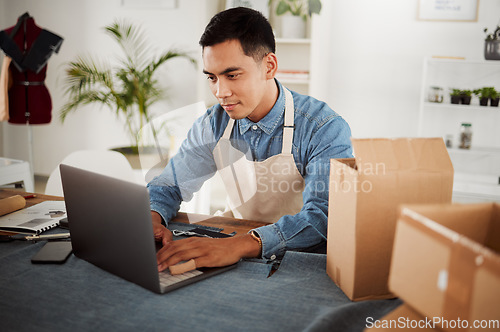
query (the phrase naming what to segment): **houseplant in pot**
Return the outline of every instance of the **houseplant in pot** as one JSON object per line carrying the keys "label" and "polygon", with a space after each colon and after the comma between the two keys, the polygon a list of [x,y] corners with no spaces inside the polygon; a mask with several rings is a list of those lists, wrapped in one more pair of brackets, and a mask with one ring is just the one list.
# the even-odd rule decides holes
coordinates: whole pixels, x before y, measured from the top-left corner
{"label": "houseplant in pot", "polygon": [[485,27],[484,31],[487,35],[485,39],[484,55],[486,60],[500,60],[500,25],[497,25],[496,29],[491,33],[488,33],[488,29],[486,28]]}
{"label": "houseplant in pot", "polygon": [[494,87],[483,87],[479,89],[476,89],[473,91],[476,96],[478,96],[480,106],[486,106],[488,105],[488,101],[491,97],[492,95],[495,91]]}
{"label": "houseplant in pot", "polygon": [[450,93],[451,104],[459,104],[461,99],[461,91],[462,90],[453,88],[451,92]]}
{"label": "houseplant in pot", "polygon": [[460,102],[465,105],[470,105],[472,97],[472,90],[465,89],[467,90],[461,90],[460,93]]}
{"label": "houseplant in pot", "polygon": [[499,106],[500,98],[500,92],[496,90],[493,88],[490,95],[490,105],[494,107],[498,107]]}
{"label": "houseplant in pot", "polygon": [[66,69],[66,75],[65,88],[70,100],[61,108],[60,119],[64,122],[68,114],[88,104],[101,104],[112,111],[125,122],[125,128],[129,135],[132,145],[128,147],[114,149],[125,154],[129,158],[133,167],[140,168],[134,160],[138,160],[138,153],[150,149],[156,153],[161,161],[166,162],[166,156],[165,147],[160,147],[158,140],[158,128],[151,127],[154,144],[152,148],[141,144],[140,130],[147,124],[151,124],[152,116],[149,106],[166,97],[164,91],[154,76],[160,66],[175,58],[184,58],[193,63],[197,62],[185,52],[170,50],[157,56],[147,44],[142,31],[131,23],[116,21],[110,25],[104,27],[104,31],[119,45],[124,55],[119,58],[115,67],[106,63],[102,64],[91,57],[87,58],[79,57],[74,61],[69,63]]}
{"label": "houseplant in pot", "polygon": [[[307,18],[312,16],[313,13],[319,14],[322,7],[320,0],[277,0],[276,13],[277,16],[282,16],[282,38],[305,38],[306,26]],[[269,0],[270,5],[276,0]]]}

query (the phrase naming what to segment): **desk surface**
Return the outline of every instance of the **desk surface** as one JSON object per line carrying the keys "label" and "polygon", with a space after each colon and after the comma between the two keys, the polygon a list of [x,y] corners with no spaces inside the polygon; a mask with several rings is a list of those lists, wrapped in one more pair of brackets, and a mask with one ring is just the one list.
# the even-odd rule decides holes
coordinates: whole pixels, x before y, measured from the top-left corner
{"label": "desk surface", "polygon": [[[188,213],[179,212],[177,216],[173,221],[187,223],[198,223],[201,225],[222,228],[224,233],[230,233],[234,232],[239,233],[245,233],[252,229],[268,224],[268,223],[256,221],[219,217]],[[26,207],[34,205],[47,200],[65,200],[61,197],[41,194],[36,194],[36,198],[30,198],[26,200]],[[32,194],[13,189],[0,189],[0,199],[12,196],[17,194],[24,195]]]}
{"label": "desk surface", "polygon": [[[4,331],[49,331],[60,330],[83,331],[135,331],[139,329],[152,330],[185,331],[213,330],[222,331],[362,331],[368,318],[378,319],[401,304],[400,300],[387,300],[351,302],[326,274],[326,255],[295,252],[287,252],[277,272],[269,276],[271,266],[260,260],[242,260],[237,268],[166,294],[158,295],[98,268],[91,264],[72,255],[64,265],[31,264],[30,258],[43,246],[43,242],[33,244],[25,241],[0,243],[0,323]],[[262,224],[243,220],[234,226],[235,219],[196,216],[205,225],[223,227],[225,232],[244,231]],[[28,199],[28,204],[32,205],[47,199],[62,199],[38,194],[36,198]],[[0,190],[0,198],[20,192],[11,190]],[[182,214],[177,221],[193,221],[193,217]]]}

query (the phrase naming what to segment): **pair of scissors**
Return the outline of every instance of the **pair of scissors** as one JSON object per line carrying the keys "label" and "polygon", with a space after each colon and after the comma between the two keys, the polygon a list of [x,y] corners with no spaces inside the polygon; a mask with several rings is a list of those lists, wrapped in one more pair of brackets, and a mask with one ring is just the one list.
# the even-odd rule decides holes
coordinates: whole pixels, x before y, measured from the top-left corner
{"label": "pair of scissors", "polygon": [[173,230],[172,233],[175,236],[194,236],[207,237],[211,237],[209,236],[204,234],[196,233],[198,232],[189,231]]}

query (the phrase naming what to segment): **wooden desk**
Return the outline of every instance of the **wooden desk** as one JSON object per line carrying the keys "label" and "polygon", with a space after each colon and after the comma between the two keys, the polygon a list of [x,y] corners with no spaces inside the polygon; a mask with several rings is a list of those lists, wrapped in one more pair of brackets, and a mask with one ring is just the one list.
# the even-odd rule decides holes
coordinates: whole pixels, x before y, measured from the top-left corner
{"label": "wooden desk", "polygon": [[[192,223],[208,226],[222,228],[224,233],[230,233],[235,232],[238,234],[242,234],[246,233],[250,230],[262,226],[266,225],[269,223],[255,221],[231,218],[209,216],[205,215],[179,212],[176,218],[171,221],[194,224]],[[26,208],[47,200],[51,200],[64,201],[63,197],[40,194],[35,193],[36,197],[26,199]],[[30,195],[31,193],[13,189],[0,189],[0,199],[9,197],[15,195]]]}

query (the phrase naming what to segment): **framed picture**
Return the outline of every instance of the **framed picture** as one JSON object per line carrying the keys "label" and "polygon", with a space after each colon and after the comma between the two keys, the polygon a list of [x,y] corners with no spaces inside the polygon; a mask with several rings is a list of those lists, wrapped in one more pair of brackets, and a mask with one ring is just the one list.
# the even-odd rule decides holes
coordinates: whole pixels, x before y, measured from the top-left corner
{"label": "framed picture", "polygon": [[477,21],[479,0],[419,0],[417,17],[419,20],[430,21],[456,21],[473,22]]}

